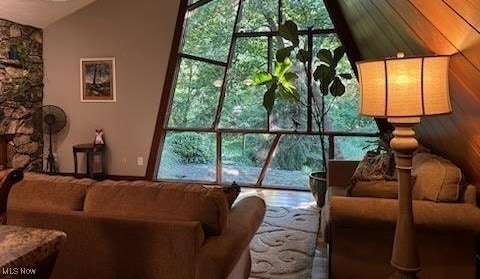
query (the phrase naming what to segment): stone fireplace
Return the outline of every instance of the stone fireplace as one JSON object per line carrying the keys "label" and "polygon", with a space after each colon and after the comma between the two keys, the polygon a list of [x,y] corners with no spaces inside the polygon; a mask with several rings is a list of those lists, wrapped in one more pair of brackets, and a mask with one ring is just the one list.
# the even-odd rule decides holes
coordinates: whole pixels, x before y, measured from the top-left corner
{"label": "stone fireplace", "polygon": [[43,93],[43,67],[42,50],[43,38],[42,30],[29,26],[22,25],[6,20],[0,19],[0,135],[8,134],[11,139],[7,146],[7,158],[9,167],[24,168],[30,171],[38,171],[42,169],[43,139],[41,121],[41,117],[38,112],[42,105]]}

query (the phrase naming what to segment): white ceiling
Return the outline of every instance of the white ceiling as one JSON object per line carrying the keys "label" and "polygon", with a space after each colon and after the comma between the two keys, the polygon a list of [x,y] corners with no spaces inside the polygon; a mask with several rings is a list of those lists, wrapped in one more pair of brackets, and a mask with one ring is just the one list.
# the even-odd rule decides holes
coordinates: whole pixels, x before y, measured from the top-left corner
{"label": "white ceiling", "polygon": [[0,18],[9,20],[26,25],[31,25],[36,27],[43,28],[56,21],[90,4],[97,0],[0,0]]}

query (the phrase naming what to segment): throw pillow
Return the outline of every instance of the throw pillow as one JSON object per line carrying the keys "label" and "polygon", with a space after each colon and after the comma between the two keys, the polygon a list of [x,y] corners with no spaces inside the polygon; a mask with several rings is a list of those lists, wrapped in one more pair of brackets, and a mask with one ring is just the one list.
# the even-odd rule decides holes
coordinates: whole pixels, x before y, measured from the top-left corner
{"label": "throw pillow", "polygon": [[388,180],[394,180],[395,163],[393,155],[383,154],[372,156],[365,156],[361,162],[358,165],[353,176],[352,175],[352,180],[359,181]]}
{"label": "throw pillow", "polygon": [[[371,185],[377,187],[382,184],[382,182],[395,180],[395,163],[393,153],[392,155],[386,154],[381,154],[372,156],[368,155],[363,158],[363,159],[358,165],[353,175],[347,188],[347,196],[352,196],[353,193],[356,197],[362,194],[359,194],[366,191],[355,191],[355,187],[360,184],[362,184],[362,189],[365,189],[365,185]],[[375,181],[379,183],[361,183],[366,181]],[[372,196],[371,190],[367,196]]]}
{"label": "throw pillow", "polygon": [[419,153],[413,157],[413,167],[412,174],[415,179],[413,190],[413,195],[414,199],[423,200],[427,200],[435,202],[458,202],[464,184],[461,170],[448,160],[445,159],[436,155],[425,153]]}

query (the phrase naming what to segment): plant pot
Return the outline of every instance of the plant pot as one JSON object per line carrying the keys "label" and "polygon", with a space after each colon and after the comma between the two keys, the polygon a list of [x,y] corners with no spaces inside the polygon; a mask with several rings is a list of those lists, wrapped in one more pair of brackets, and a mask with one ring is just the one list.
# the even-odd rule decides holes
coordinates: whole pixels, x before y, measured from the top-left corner
{"label": "plant pot", "polygon": [[312,193],[315,198],[316,202],[319,207],[323,207],[325,203],[325,196],[327,188],[326,172],[314,172],[310,174],[309,179],[309,185]]}

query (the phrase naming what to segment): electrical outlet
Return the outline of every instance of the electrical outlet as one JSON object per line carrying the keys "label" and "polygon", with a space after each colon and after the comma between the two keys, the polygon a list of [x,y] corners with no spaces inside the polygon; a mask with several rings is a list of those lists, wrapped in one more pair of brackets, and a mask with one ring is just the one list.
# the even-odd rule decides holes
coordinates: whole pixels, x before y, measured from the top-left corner
{"label": "electrical outlet", "polygon": [[127,162],[127,158],[126,157],[122,157],[121,162],[124,164],[128,163]]}
{"label": "electrical outlet", "polygon": [[144,162],[143,157],[137,157],[137,165],[139,166],[143,166]]}

